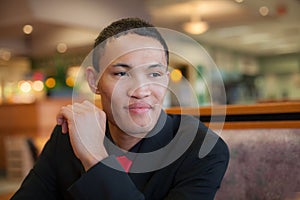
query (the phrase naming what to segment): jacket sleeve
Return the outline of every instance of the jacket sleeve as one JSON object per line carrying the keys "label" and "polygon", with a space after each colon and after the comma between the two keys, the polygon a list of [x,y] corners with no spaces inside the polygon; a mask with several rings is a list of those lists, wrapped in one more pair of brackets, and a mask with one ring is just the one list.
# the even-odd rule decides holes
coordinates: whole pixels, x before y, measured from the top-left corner
{"label": "jacket sleeve", "polygon": [[73,184],[68,190],[74,199],[82,200],[87,199],[91,200],[94,199],[117,200],[121,197],[125,200],[143,200],[144,196],[136,187],[128,175],[121,166],[114,156],[110,156],[103,160],[88,170],[86,174],[82,175],[80,179]]}
{"label": "jacket sleeve", "polygon": [[[115,157],[116,156],[110,156],[98,163],[89,170],[73,181],[73,184],[69,187],[68,191],[61,191],[65,190],[58,185],[62,178],[66,181],[66,177],[68,172],[65,166],[60,166],[67,164],[69,168],[72,163],[60,163],[62,158],[58,159],[58,157],[66,157],[60,155],[65,153],[66,147],[61,147],[71,145],[66,142],[66,135],[62,135],[60,126],[56,126],[50,138],[46,144],[36,163],[33,168],[24,180],[17,192],[13,195],[12,200],[35,199],[39,200],[44,199],[49,200],[70,198],[73,199],[103,199],[107,200],[120,199],[120,196],[124,197],[123,199],[137,200],[144,199],[143,195],[136,187]],[[77,159],[72,153],[72,158]],[[67,172],[62,175],[62,171]],[[70,162],[69,160],[64,162]]]}
{"label": "jacket sleeve", "polygon": [[57,126],[54,130],[50,138],[46,144],[43,150],[34,166],[24,180],[17,192],[13,195],[12,200],[27,199],[49,199],[47,200],[57,199],[57,195],[58,195],[56,187],[55,164],[55,160],[54,156],[55,156],[57,136],[59,127]]}
{"label": "jacket sleeve", "polygon": [[201,199],[206,200],[213,200],[217,191],[221,184],[222,180],[227,168],[229,160],[229,151],[227,146],[225,142],[220,138],[218,138],[216,143],[210,152],[205,156],[203,158],[199,157],[199,148],[195,148],[185,159],[182,163],[175,177],[174,186],[170,191],[166,199],[171,200],[197,200]]}

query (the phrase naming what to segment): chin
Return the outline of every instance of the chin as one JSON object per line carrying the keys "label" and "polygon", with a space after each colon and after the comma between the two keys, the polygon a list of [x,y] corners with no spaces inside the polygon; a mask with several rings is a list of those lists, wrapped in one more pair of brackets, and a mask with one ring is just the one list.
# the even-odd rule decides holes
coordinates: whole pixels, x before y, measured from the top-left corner
{"label": "chin", "polygon": [[129,125],[129,123],[128,123],[122,127],[124,127],[125,128],[120,127],[123,131],[129,135],[131,135],[137,137],[143,137],[153,129],[154,125],[152,124],[138,124],[134,123]]}

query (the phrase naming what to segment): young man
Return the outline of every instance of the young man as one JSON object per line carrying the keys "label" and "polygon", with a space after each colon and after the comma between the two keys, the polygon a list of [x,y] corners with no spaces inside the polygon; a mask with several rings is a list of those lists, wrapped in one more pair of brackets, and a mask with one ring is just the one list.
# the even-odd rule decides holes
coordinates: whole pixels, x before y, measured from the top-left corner
{"label": "young man", "polygon": [[[214,199],[215,194],[220,185],[228,164],[229,155],[227,147],[223,140],[206,127],[198,120],[190,116],[178,115],[167,115],[162,109],[162,104],[168,85],[169,78],[168,65],[168,47],[159,32],[150,24],[140,19],[128,18],[116,21],[103,30],[96,40],[93,56],[93,67],[86,68],[86,75],[89,86],[94,93],[101,95],[102,110],[87,101],[63,107],[57,117],[58,123],[34,167],[12,199],[93,199],[114,200],[125,199],[131,200],[140,199],[188,199]],[[211,151],[203,157],[198,154],[205,138],[214,138],[215,142]]]}

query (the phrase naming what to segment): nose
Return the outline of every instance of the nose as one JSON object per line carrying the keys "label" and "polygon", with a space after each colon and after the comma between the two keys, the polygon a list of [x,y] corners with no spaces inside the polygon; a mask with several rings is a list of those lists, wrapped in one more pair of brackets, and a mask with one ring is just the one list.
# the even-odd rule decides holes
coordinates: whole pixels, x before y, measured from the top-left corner
{"label": "nose", "polygon": [[151,91],[149,87],[149,85],[145,84],[143,85],[141,85],[133,87],[132,88],[128,90],[128,96],[131,98],[138,99],[142,99],[147,97],[151,95]]}

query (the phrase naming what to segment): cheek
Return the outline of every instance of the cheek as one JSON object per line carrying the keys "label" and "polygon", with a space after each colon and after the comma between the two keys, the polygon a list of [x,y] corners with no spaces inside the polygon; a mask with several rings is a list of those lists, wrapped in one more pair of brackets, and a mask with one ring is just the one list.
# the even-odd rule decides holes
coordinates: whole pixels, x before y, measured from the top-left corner
{"label": "cheek", "polygon": [[159,101],[162,102],[165,96],[167,89],[166,87],[160,86],[153,86],[151,90],[152,90],[152,93],[155,98]]}
{"label": "cheek", "polygon": [[106,107],[110,103],[113,89],[111,85],[107,84],[109,82],[106,80],[101,79],[99,82],[98,86],[101,97],[102,105]]}
{"label": "cheek", "polygon": [[116,105],[116,104],[120,103],[121,100],[124,94],[125,88],[120,86],[122,86],[122,84],[119,84],[116,82],[108,80],[104,80],[102,81],[101,81],[99,86],[100,90],[101,98],[104,104],[105,103],[107,105],[111,103],[112,104]]}

